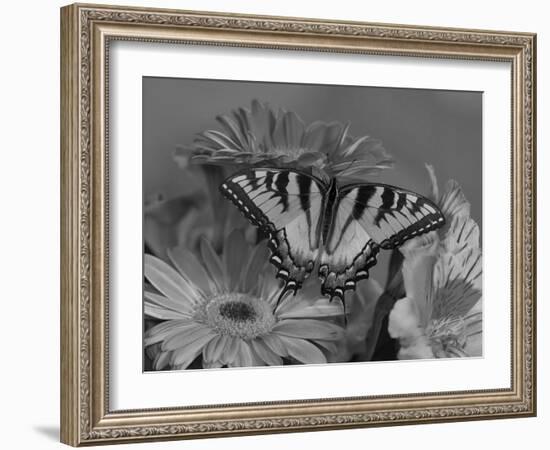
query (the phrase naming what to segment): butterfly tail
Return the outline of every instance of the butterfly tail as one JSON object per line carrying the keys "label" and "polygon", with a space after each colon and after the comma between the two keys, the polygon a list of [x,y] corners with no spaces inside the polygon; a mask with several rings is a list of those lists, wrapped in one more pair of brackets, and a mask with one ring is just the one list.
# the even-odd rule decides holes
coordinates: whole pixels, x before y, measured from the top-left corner
{"label": "butterfly tail", "polygon": [[345,327],[347,328],[348,321],[347,317],[347,313],[346,306],[345,297],[343,297],[339,300],[341,300],[343,308],[344,328]]}
{"label": "butterfly tail", "polygon": [[347,326],[348,319],[347,318],[347,313],[345,297],[345,290],[340,288],[333,289],[327,289],[322,287],[321,290],[322,295],[327,295],[329,298],[329,302],[332,302],[335,298],[341,302],[343,310],[343,314],[344,322],[345,326]]}
{"label": "butterfly tail", "polygon": [[276,306],[278,307],[283,299],[284,299],[289,292],[290,292],[294,293],[291,295],[296,296],[297,292],[300,287],[294,280],[287,280],[284,287],[281,291],[277,300]]}

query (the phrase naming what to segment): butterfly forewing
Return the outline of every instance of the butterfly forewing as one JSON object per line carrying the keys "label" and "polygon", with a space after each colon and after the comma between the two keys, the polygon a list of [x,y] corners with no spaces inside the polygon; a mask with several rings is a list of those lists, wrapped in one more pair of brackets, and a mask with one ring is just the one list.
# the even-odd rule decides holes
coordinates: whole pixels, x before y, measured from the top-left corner
{"label": "butterfly forewing", "polygon": [[309,275],[318,257],[320,240],[319,221],[322,210],[325,187],[320,180],[303,173],[286,169],[260,169],[248,169],[231,177],[223,183],[220,189],[224,196],[230,199],[251,222],[262,229],[269,237],[269,246],[272,252],[271,261],[278,269],[277,276],[286,282],[286,290],[297,290]]}
{"label": "butterfly forewing", "polygon": [[341,210],[351,214],[353,218],[370,236],[375,242],[385,249],[394,249],[414,237],[441,227],[445,222],[445,218],[439,209],[432,201],[412,192],[391,186],[372,184],[363,184],[342,188],[339,194],[339,200],[341,204],[348,204],[347,208],[341,207]]}

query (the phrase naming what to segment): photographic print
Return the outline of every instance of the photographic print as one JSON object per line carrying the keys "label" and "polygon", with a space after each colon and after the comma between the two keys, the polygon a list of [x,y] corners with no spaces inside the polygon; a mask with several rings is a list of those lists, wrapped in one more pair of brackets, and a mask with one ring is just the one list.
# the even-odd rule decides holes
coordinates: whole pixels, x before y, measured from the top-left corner
{"label": "photographic print", "polygon": [[74,4],[61,9],[61,372],[61,441],[73,446],[507,418],[536,416],[536,34],[530,33],[158,9]]}
{"label": "photographic print", "polygon": [[482,357],[482,249],[481,245],[482,171],[482,92],[394,88],[143,77],[144,370],[149,371],[340,363],[418,359]]}

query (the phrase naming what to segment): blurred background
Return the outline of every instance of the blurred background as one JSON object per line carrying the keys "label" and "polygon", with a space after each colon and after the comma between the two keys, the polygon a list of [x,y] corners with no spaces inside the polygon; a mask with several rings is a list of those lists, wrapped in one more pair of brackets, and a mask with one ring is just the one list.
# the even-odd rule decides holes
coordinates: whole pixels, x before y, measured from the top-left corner
{"label": "blurred background", "polygon": [[253,98],[268,103],[273,107],[294,111],[308,124],[316,120],[350,122],[350,134],[357,136],[368,135],[382,141],[383,145],[396,161],[395,170],[384,171],[376,180],[406,188],[427,195],[430,184],[423,164],[433,164],[441,187],[451,177],[459,182],[472,206],[472,216],[481,226],[482,174],[482,93],[478,92],[369,87],[316,85],[143,77],[143,172],[145,198],[161,194],[166,198],[171,198],[192,189],[192,184],[174,162],[173,154],[177,146],[191,144],[196,133],[209,129],[221,129],[215,119],[217,115],[227,114],[239,107],[249,107]]}

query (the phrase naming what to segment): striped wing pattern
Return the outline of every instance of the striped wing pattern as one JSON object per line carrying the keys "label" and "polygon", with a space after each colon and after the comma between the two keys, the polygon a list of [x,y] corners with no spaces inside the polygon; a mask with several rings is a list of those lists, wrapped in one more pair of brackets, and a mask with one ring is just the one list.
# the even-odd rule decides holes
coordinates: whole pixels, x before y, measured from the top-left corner
{"label": "striped wing pattern", "polygon": [[380,249],[394,249],[413,237],[426,233],[442,226],[445,221],[444,216],[433,202],[417,194],[391,186],[376,184],[363,184],[345,187],[339,190],[337,204],[332,220],[331,230],[326,240],[318,274],[323,282],[322,292],[343,299],[345,290],[354,290],[357,281],[368,277],[368,269],[376,264],[376,257]]}
{"label": "striped wing pattern", "polygon": [[322,208],[325,188],[318,180],[303,173],[288,170],[272,169],[251,169],[231,177],[222,184],[220,188],[223,195],[232,201],[247,218],[269,236],[269,247],[272,254],[270,260],[278,269],[277,276],[286,282],[281,298],[289,290],[296,292],[311,273],[319,253],[319,239],[318,224]]}
{"label": "striped wing pattern", "polygon": [[[344,233],[348,223],[352,222],[360,224],[372,238],[376,242],[384,249],[394,249],[413,237],[436,229],[444,225],[445,219],[438,207],[431,201],[415,193],[391,186],[375,184],[361,184],[363,185],[348,186],[340,190],[338,210],[337,214],[345,214],[344,230],[337,230],[331,241],[336,244],[339,235]],[[329,244],[328,251],[334,251],[335,247]]]}
{"label": "striped wing pattern", "polygon": [[344,301],[345,290],[355,290],[357,281],[367,278],[369,269],[374,266],[380,249],[394,249],[409,239],[443,226],[445,222],[444,216],[434,203],[418,194],[388,185],[376,184],[359,184],[336,189],[334,204],[329,199],[329,185],[316,178],[304,173],[288,169],[273,169],[259,168],[246,170],[227,179],[220,187],[222,194],[233,202],[246,217],[269,236],[270,260],[278,269],[277,277],[285,281],[285,288],[281,297],[289,290],[296,292],[318,264],[318,274],[322,282],[321,293]]}

